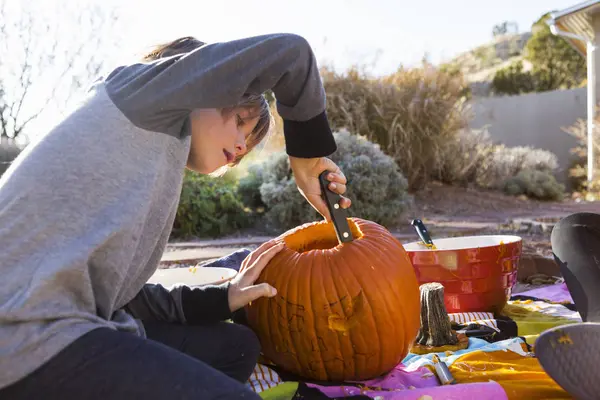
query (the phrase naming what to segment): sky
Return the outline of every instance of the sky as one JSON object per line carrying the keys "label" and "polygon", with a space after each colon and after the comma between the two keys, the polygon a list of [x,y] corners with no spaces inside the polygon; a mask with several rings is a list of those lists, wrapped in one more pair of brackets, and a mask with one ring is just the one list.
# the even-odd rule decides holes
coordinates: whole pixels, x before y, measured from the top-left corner
{"label": "sky", "polygon": [[166,3],[136,0],[127,0],[121,16],[128,22],[128,43],[122,50],[131,51],[176,37],[191,34],[206,42],[223,41],[246,36],[277,32],[289,32],[303,35],[313,46],[319,62],[342,70],[354,64],[366,65],[373,74],[383,74],[395,71],[399,65],[416,65],[426,54],[435,64],[491,40],[493,26],[504,21],[515,21],[521,31],[528,31],[535,20],[548,11],[565,9],[582,0],[506,0],[502,1],[480,0],[431,0],[427,1],[387,0],[231,0],[209,1],[170,0]]}
{"label": "sky", "polygon": [[[287,32],[301,35],[309,41],[320,65],[332,67],[341,72],[356,64],[373,76],[392,73],[400,66],[410,67],[419,64],[424,57],[437,64],[491,40],[493,26],[505,21],[516,22],[521,32],[529,30],[533,22],[547,12],[570,7],[582,0],[454,0],[408,1],[404,0],[189,0],[0,0],[11,6],[28,5],[37,16],[56,20],[58,14],[61,19],[52,26],[66,33],[61,37],[72,38],[74,43],[82,43],[82,28],[71,22],[89,3],[116,10],[119,17],[118,24],[106,26],[100,36],[109,34],[118,39],[117,44],[98,49],[91,43],[87,49],[107,55],[104,74],[113,67],[134,58],[148,50],[153,45],[191,34],[206,42],[226,41],[249,36],[278,32]],[[52,127],[62,119],[61,113],[50,110],[31,123],[28,136],[33,136]],[[44,97],[44,83],[37,82],[38,93],[33,93],[24,108],[36,110],[35,98],[42,104]],[[15,58],[24,46],[14,42],[11,52]],[[46,84],[52,85],[52,74],[47,73]]]}

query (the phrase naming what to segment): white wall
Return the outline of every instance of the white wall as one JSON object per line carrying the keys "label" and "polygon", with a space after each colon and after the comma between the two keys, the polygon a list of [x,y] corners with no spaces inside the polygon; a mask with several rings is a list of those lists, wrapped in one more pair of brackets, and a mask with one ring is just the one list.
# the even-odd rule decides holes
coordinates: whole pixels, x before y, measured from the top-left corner
{"label": "white wall", "polygon": [[563,90],[514,96],[479,98],[474,99],[471,104],[474,117],[470,126],[475,129],[480,129],[487,126],[493,141],[510,146],[532,146],[551,151],[557,156],[562,171],[558,178],[565,181],[568,175],[568,170],[573,156],[570,151],[573,147],[577,146],[577,140],[562,129],[572,126],[578,119],[586,119],[586,88],[576,88],[578,89]]}

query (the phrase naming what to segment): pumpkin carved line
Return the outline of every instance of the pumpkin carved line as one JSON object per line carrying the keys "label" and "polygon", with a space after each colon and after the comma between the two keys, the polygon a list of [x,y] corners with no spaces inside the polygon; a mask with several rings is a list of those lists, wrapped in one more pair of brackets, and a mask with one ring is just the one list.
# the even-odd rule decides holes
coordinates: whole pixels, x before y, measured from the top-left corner
{"label": "pumpkin carved line", "polygon": [[[340,299],[342,298],[347,299],[352,297],[350,293],[350,285],[343,279],[335,285],[336,280],[333,279],[333,270],[334,268],[338,276],[343,276],[343,270],[351,271],[348,267],[348,260],[344,258],[344,256],[340,254],[338,257],[332,260],[332,267],[329,272],[332,281],[336,291],[336,297]],[[349,346],[351,347],[356,336],[355,332],[347,331],[342,333],[334,331],[339,343],[339,350],[343,353],[345,353],[344,348]],[[357,366],[353,359],[351,360],[346,360],[343,364],[343,369],[348,370],[353,369],[355,374]],[[337,304],[341,311],[344,319],[348,319],[348,316],[341,300]],[[329,322],[327,319],[325,326],[329,327]],[[340,289],[344,289],[344,293],[340,293]],[[328,376],[332,374],[327,370]],[[354,352],[353,347],[350,352]]]}
{"label": "pumpkin carved line", "polygon": [[[313,358],[310,363],[311,372],[318,376],[322,376],[317,371],[328,371],[328,364],[334,361],[330,353],[334,353],[336,347],[334,343],[330,343],[330,345],[323,348],[319,347],[319,354],[313,354]],[[317,304],[321,300],[325,303],[329,303],[328,292],[325,288],[326,285],[330,287],[329,276],[324,268],[318,268],[318,276],[315,276],[314,282],[318,282],[318,286],[312,288],[311,296],[311,303],[314,298]],[[319,321],[323,318],[323,314],[314,311],[313,317],[314,329],[315,334],[322,338],[322,343],[325,344],[327,336],[330,333],[325,329],[321,329],[322,325]],[[327,257],[325,251],[320,250],[313,250],[315,254],[312,263],[319,265],[323,263],[322,259]]]}
{"label": "pumpkin carved line", "polygon": [[[363,303],[365,310],[368,306],[368,311],[364,313],[370,317],[371,326],[378,326],[378,319],[371,301],[367,295],[365,295],[366,305]],[[361,258],[370,259],[365,253],[365,242],[357,244],[356,255],[355,253],[356,260],[352,260],[359,263]],[[355,279],[359,287],[365,287],[364,282],[361,275],[350,269],[349,272],[351,276]],[[377,338],[379,349],[382,349],[382,338],[379,334],[376,329],[372,329],[373,332]],[[371,359],[373,357],[366,357],[364,366],[361,368],[368,370],[372,369],[370,365]],[[363,348],[367,349],[371,347],[367,344],[373,339],[365,338],[361,335],[363,338]],[[354,364],[354,375],[356,375],[358,366],[356,362]],[[376,364],[381,365],[381,358]],[[363,321],[363,324],[367,324],[370,322]],[[357,352],[354,348],[353,352]]]}
{"label": "pumpkin carved line", "polygon": [[[312,313],[312,322],[313,326],[311,327],[310,332],[314,331],[317,342],[317,351],[310,354],[308,365],[309,368],[314,368],[313,364],[316,360],[319,368],[327,369],[325,365],[322,361],[323,359],[323,354],[322,350],[319,345],[319,339],[320,335],[317,330],[318,328],[317,317],[316,313]],[[315,266],[315,260],[319,257],[315,257],[311,259],[310,269],[308,273],[308,278],[306,281],[307,288],[306,289],[308,297],[309,309],[312,309],[312,301],[314,293],[313,290],[315,289],[310,287],[310,282],[312,282],[312,276],[317,272]],[[315,353],[319,353],[318,354],[315,359]],[[324,344],[324,340],[321,337],[321,339]],[[318,281],[322,282],[322,278]],[[313,338],[310,338],[312,343]],[[315,368],[313,372],[317,370]]]}
{"label": "pumpkin carved line", "polygon": [[[383,365],[385,355],[383,350],[384,348],[383,339],[376,328],[372,331],[377,337],[378,345],[380,350],[379,355],[378,366]],[[367,296],[367,303],[369,306],[370,312],[369,314],[372,318],[373,322],[373,326],[386,326],[381,324],[376,316],[376,311],[369,300],[368,295]],[[370,257],[364,255],[365,249],[361,242],[357,247],[357,253],[356,258],[365,258],[366,265],[370,264]],[[380,292],[381,288],[377,287],[376,292]],[[359,286],[364,287],[363,283],[361,281]],[[368,363],[365,368],[370,370]],[[358,260],[356,261],[360,263],[362,261]],[[354,271],[350,272],[354,275]]]}
{"label": "pumpkin carved line", "polygon": [[344,301],[347,296],[344,296],[337,301],[329,303],[322,307],[327,311],[329,306],[329,309],[341,302]]}
{"label": "pumpkin carved line", "polygon": [[[269,303],[269,305],[274,303],[277,308],[275,311],[271,306],[268,307],[273,311],[272,315],[281,327],[293,332],[301,333],[304,328],[304,320],[305,306],[291,302],[279,294],[274,301]],[[294,310],[288,318],[283,313],[282,309],[288,309],[291,308]],[[283,307],[281,306],[281,302],[276,299],[280,300],[286,305]],[[296,328],[293,327],[293,321],[296,321]]]}
{"label": "pumpkin carved line", "polygon": [[[339,299],[350,297],[349,286],[343,278],[337,281],[333,278],[333,274],[340,277],[343,275],[340,270],[340,266],[343,269],[346,264],[347,260],[345,260],[341,252],[337,258],[333,258],[328,262],[331,262],[331,267],[329,272],[330,282],[327,284],[335,288],[335,297]],[[329,316],[334,312],[334,308],[331,308],[324,322],[324,323],[337,339],[339,351],[343,352],[344,347],[344,343],[347,339],[351,344],[353,337],[352,333],[349,333],[350,337],[348,339],[340,335],[341,332],[333,331],[329,328]],[[335,305],[341,309],[341,314],[345,316],[345,310],[342,305],[341,300]],[[346,360],[341,369],[347,370],[349,366],[350,361]],[[328,377],[332,374],[328,371],[327,371]]]}

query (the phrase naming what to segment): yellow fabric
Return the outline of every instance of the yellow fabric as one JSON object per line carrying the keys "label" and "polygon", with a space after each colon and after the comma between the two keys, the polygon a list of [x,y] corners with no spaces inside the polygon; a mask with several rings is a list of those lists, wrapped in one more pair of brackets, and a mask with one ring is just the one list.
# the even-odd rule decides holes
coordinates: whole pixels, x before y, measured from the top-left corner
{"label": "yellow fabric", "polygon": [[512,351],[501,351],[487,352],[478,350],[462,355],[449,366],[450,371],[458,383],[486,382],[492,380],[501,385],[506,392],[509,400],[524,399],[530,400],[543,399],[572,399],[569,395],[545,373],[536,358],[524,356]]}
{"label": "yellow fabric", "polygon": [[500,314],[510,318],[517,324],[518,330],[518,335],[527,337],[527,342],[533,344],[539,335],[546,330],[555,327],[580,322],[573,319],[548,314],[536,311],[536,306],[530,301],[509,301]]}
{"label": "yellow fabric", "polygon": [[266,390],[259,393],[259,396],[264,400],[292,400],[296,393],[298,389],[298,382],[286,382],[274,387]]}

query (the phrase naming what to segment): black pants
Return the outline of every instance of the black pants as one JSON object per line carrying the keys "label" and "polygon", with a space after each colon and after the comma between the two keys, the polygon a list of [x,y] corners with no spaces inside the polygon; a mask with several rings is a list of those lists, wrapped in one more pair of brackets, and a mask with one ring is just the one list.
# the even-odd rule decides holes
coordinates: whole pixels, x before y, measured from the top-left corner
{"label": "black pants", "polygon": [[46,364],[19,382],[0,391],[0,399],[21,400],[53,400],[84,399],[88,400],[179,399],[209,400],[214,399],[261,399],[244,384],[251,374],[256,363],[260,350],[258,339],[249,328],[238,324],[222,322],[217,324],[205,326],[189,326],[154,323],[145,323],[148,339],[140,338],[132,334],[119,332],[104,328],[94,330],[74,342]]}
{"label": "black pants", "polygon": [[585,322],[600,322],[600,215],[592,213],[577,213],[564,218],[554,227],[551,238],[553,252],[577,310]]}

